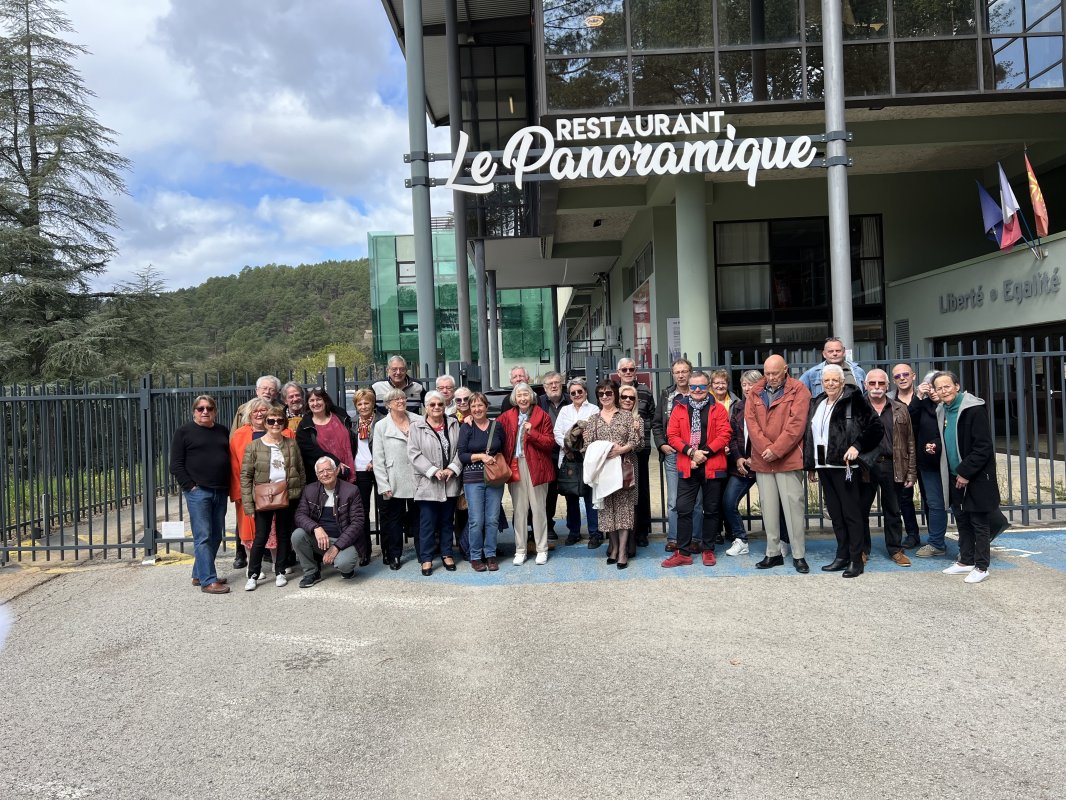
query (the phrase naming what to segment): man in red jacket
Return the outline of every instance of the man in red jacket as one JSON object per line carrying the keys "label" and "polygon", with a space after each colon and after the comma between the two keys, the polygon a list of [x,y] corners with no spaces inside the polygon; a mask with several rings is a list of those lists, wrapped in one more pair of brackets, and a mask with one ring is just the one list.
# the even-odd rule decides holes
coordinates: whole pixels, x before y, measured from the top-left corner
{"label": "man in red jacket", "polygon": [[[726,451],[731,435],[731,428],[725,407],[715,401],[709,393],[710,376],[699,370],[690,376],[688,396],[679,398],[673,407],[667,427],[667,441],[677,454],[678,487],[676,500],[678,537],[677,550],[661,563],[661,567],[670,568],[692,564],[693,511],[697,496],[703,494],[703,531],[716,531],[724,485],[728,477]],[[705,538],[703,549],[704,566],[715,566],[714,536]]]}
{"label": "man in red jacket", "polygon": [[785,359],[777,354],[764,361],[764,378],[754,386],[745,407],[745,418],[751,444],[751,468],[755,472],[767,542],[765,557],[755,565],[758,569],[765,569],[783,565],[778,507],[782,508],[791,545],[794,567],[799,573],[809,573],[809,567],[805,559],[805,512],[806,488],[804,482],[802,449],[812,394],[799,380],[790,377]]}

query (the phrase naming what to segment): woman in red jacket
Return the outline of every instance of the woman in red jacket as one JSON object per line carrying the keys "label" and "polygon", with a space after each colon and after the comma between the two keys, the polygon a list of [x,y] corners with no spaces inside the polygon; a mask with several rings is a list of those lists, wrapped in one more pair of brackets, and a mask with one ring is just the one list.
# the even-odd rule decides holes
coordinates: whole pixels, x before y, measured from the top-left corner
{"label": "woman in red jacket", "polygon": [[[732,433],[726,408],[709,395],[709,375],[698,370],[691,375],[689,383],[690,396],[676,401],[667,426],[667,441],[677,452],[678,485],[676,505],[678,520],[677,550],[661,564],[668,568],[692,564],[692,515],[698,493],[703,492],[703,530],[712,532],[717,530],[722,495],[727,478],[727,447]],[[703,562],[705,566],[715,566],[714,536],[704,536]]]}
{"label": "woman in red jacket", "polygon": [[555,441],[551,419],[547,413],[536,404],[533,392],[527,382],[515,384],[510,396],[512,408],[501,415],[498,423],[505,432],[505,451],[511,459],[513,472],[517,469],[518,479],[510,483],[516,544],[515,566],[523,564],[526,559],[527,536],[524,523],[531,508],[537,553],[536,564],[546,564],[548,554],[547,523],[545,504],[549,483],[554,479],[555,471],[552,457]]}

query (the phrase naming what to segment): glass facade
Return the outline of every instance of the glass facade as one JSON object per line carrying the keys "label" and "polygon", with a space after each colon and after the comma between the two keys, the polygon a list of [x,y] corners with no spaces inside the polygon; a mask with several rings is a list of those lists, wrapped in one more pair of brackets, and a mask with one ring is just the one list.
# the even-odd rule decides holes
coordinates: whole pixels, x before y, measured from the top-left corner
{"label": "glass facade", "polygon": [[[716,223],[715,228],[715,260],[717,280],[717,313],[720,351],[756,348],[759,354],[783,350],[799,358],[819,353],[825,338],[832,333],[828,321],[832,318],[829,267],[829,235],[827,218],[801,218]],[[850,217],[852,276],[852,297],[856,351],[867,357],[879,357],[878,344],[884,341],[884,294],[881,216],[867,215]]]}
{"label": "glass facade", "polygon": [[[823,95],[821,0],[540,0],[544,78],[544,114],[584,111],[818,101]],[[1064,88],[1063,47],[1063,3],[1052,0],[842,0],[846,95],[851,98],[896,98]]]}
{"label": "glass facade", "polygon": [[[399,354],[414,363],[418,363],[418,327],[416,289],[414,283],[414,237],[410,235],[399,236],[389,233],[371,233],[368,238],[374,359],[383,364],[390,355]],[[503,358],[538,363],[546,350],[552,349],[555,326],[552,319],[551,289],[510,289],[497,291]],[[436,341],[438,360],[451,361],[459,359],[459,320],[457,300],[455,237],[452,229],[433,231],[433,253]],[[470,264],[471,319],[476,320],[476,291],[473,265]],[[472,336],[473,358],[479,359],[477,335]]]}

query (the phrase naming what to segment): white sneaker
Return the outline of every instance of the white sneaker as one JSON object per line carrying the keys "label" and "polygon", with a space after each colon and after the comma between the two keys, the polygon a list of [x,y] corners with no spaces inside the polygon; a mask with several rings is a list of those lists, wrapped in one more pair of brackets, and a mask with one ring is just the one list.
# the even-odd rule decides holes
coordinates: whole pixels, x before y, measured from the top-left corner
{"label": "white sneaker", "polygon": [[988,577],[988,571],[983,571],[974,567],[964,579],[966,583],[978,583],[984,580]]}
{"label": "white sneaker", "polygon": [[547,552],[538,552],[535,559],[535,563],[538,565],[543,565],[547,563],[548,557]]}
{"label": "white sneaker", "polygon": [[283,573],[278,573],[275,580],[275,585],[280,588],[286,586],[288,581]]}
{"label": "white sneaker", "polygon": [[729,556],[749,555],[749,547],[747,542],[738,538],[733,540],[732,545],[726,550],[726,554]]}
{"label": "white sneaker", "polygon": [[943,574],[953,575],[966,574],[974,570],[974,566],[970,565],[963,565],[958,562],[954,562],[951,566],[943,570]]}
{"label": "white sneaker", "polygon": [[513,564],[517,566],[524,564],[527,559],[527,554],[524,552],[520,552],[515,555],[513,560]]}
{"label": "white sneaker", "polygon": [[249,577],[245,585],[245,591],[254,591],[257,587],[258,583],[255,577]]}
{"label": "white sneaker", "polygon": [[790,544],[786,542],[780,542],[781,554],[783,558],[788,558],[790,553]]}

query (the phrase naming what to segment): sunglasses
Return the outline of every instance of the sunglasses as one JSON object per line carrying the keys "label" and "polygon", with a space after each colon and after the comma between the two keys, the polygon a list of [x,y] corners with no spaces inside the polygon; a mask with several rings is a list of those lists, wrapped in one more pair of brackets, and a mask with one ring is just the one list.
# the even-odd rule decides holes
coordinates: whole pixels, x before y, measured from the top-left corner
{"label": "sunglasses", "polygon": [[614,397],[614,392],[607,390],[597,392],[597,397]]}
{"label": "sunglasses", "polygon": [[635,372],[637,368],[633,367],[624,367],[618,369],[618,372]]}
{"label": "sunglasses", "polygon": [[887,386],[887,381],[867,381],[868,385],[873,386]]}
{"label": "sunglasses", "polygon": [[437,407],[441,407],[441,409],[444,405],[445,404],[438,402],[432,402],[427,404],[427,407],[432,408]]}
{"label": "sunglasses", "polygon": [[627,401],[634,402],[637,400],[636,396],[627,394],[625,395],[621,395],[620,398],[623,401]]}
{"label": "sunglasses", "polygon": [[215,411],[215,407],[203,406],[195,407],[195,411],[199,413],[209,413]]}
{"label": "sunglasses", "polygon": [[466,397],[457,397],[456,396],[455,401],[457,404],[461,404],[470,402],[470,398]]}
{"label": "sunglasses", "polygon": [[575,389],[577,390],[572,390],[569,392],[570,396],[579,396],[585,394],[585,391],[581,389]]}
{"label": "sunglasses", "polygon": [[894,380],[900,380],[905,378],[910,377],[911,373],[897,373],[892,376]]}
{"label": "sunglasses", "polygon": [[265,419],[265,424],[269,426],[281,425],[285,425],[287,421],[282,418],[269,417]]}
{"label": "sunglasses", "polygon": [[695,391],[707,391],[708,387],[708,384],[696,384],[690,383],[689,386],[690,390]]}

